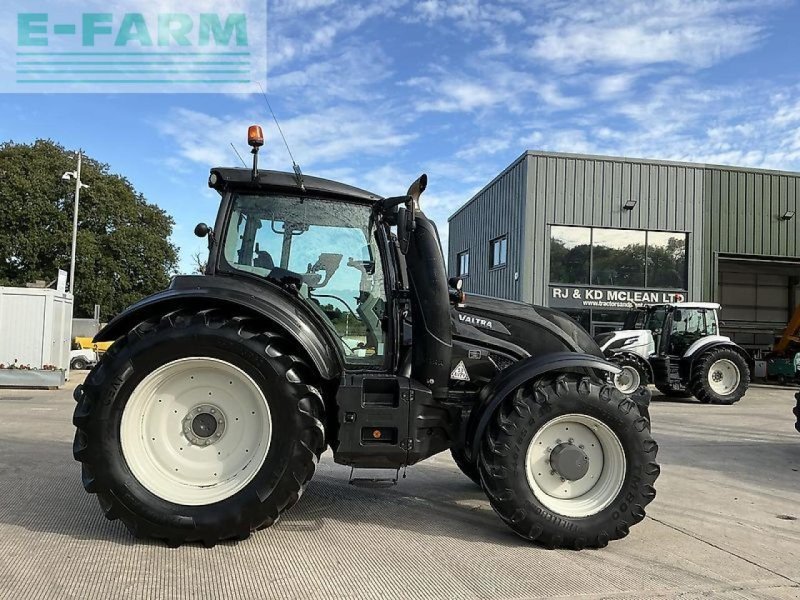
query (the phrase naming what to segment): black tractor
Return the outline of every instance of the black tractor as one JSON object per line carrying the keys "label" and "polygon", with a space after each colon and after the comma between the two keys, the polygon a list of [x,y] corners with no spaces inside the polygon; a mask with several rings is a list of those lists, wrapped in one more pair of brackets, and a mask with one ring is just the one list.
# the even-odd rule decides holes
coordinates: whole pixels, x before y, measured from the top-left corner
{"label": "black tractor", "polygon": [[208,182],[222,197],[215,226],[197,225],[196,234],[208,237],[209,257],[205,275],[174,277],[168,289],[144,299],[113,319],[95,339],[115,342],[76,392],[74,458],[81,462],[83,487],[96,495],[107,518],[122,520],[135,536],[164,539],[170,546],[246,538],[254,531],[271,525],[301,497],[323,452],[330,446],[335,461],[354,469],[386,469],[395,482],[399,470],[450,448],[460,469],[482,487],[496,513],[521,537],[552,547],[600,547],[629,533],[655,495],[657,445],[650,435],[647,391],[624,396],[612,383],[619,369],[605,360],[598,345],[577,323],[558,311],[497,299],[464,295],[459,280],[448,281],[437,229],[419,208],[428,179],[422,175],[403,196],[386,198],[340,183],[295,173],[257,170],[257,151],[262,142],[256,128],[249,139],[255,157],[253,169],[214,168]]}

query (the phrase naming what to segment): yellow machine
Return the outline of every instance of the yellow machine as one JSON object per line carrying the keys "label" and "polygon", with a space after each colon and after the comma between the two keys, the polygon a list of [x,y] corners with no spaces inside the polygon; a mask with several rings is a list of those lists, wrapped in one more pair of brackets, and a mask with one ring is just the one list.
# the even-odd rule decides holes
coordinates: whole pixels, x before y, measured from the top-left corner
{"label": "yellow machine", "polygon": [[795,310],[781,337],[775,344],[773,348],[773,354],[782,354],[787,351],[792,343],[799,344],[800,346],[800,304],[795,309]]}
{"label": "yellow machine", "polygon": [[114,342],[102,342],[94,343],[91,337],[75,337],[73,340],[73,349],[78,349],[93,350],[99,354],[105,353]]}

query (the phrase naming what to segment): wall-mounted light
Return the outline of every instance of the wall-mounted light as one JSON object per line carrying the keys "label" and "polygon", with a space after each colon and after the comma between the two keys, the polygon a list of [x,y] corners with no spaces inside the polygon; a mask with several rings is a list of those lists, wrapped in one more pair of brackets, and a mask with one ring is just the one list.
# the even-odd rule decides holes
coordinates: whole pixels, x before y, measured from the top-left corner
{"label": "wall-mounted light", "polygon": [[637,199],[630,199],[624,203],[623,208],[625,210],[633,210],[635,207],[637,203]]}
{"label": "wall-mounted light", "polygon": [[789,210],[788,210],[783,214],[781,215],[780,219],[784,221],[788,221],[795,217],[795,211]]}

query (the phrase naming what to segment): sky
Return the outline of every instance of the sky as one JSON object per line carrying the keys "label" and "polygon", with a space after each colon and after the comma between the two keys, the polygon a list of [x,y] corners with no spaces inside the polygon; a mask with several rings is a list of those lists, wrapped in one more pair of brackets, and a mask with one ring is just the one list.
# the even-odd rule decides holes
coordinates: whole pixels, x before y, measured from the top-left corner
{"label": "sky", "polygon": [[[703,162],[800,171],[800,39],[797,35],[800,4],[786,0],[666,0],[659,2],[567,0],[268,0],[267,91],[295,157],[304,173],[339,180],[384,195],[400,195],[422,171],[430,177],[422,208],[436,220],[446,249],[447,217],[527,149]],[[205,243],[191,233],[197,221],[214,222],[219,197],[206,186],[209,167],[241,165],[230,145],[232,141],[246,159],[246,128],[253,123],[263,124],[267,140],[259,166],[291,171],[291,162],[260,94],[0,94],[0,140],[26,142],[45,137],[84,151],[130,179],[136,189],[175,218],[174,242],[180,249],[180,272],[192,271],[191,254],[205,251]]]}

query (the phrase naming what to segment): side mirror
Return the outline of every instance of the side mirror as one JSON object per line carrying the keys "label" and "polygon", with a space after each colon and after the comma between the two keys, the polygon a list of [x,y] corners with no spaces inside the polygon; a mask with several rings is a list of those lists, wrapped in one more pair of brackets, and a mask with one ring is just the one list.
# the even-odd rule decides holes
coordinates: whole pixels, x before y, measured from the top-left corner
{"label": "side mirror", "polygon": [[676,322],[683,322],[683,318],[682,311],[679,309],[673,313],[673,321]]}
{"label": "side mirror", "polygon": [[207,236],[212,229],[205,223],[202,222],[197,224],[194,230],[194,233],[197,237],[202,238]]}
{"label": "side mirror", "polygon": [[463,285],[463,280],[459,277],[452,277],[448,279],[449,293],[449,297],[451,304],[456,305],[464,304],[466,296],[462,289]]}
{"label": "side mirror", "polygon": [[398,208],[397,217],[397,234],[399,247],[402,254],[405,255],[408,253],[411,235],[415,225],[414,220],[414,211],[401,206]]}

